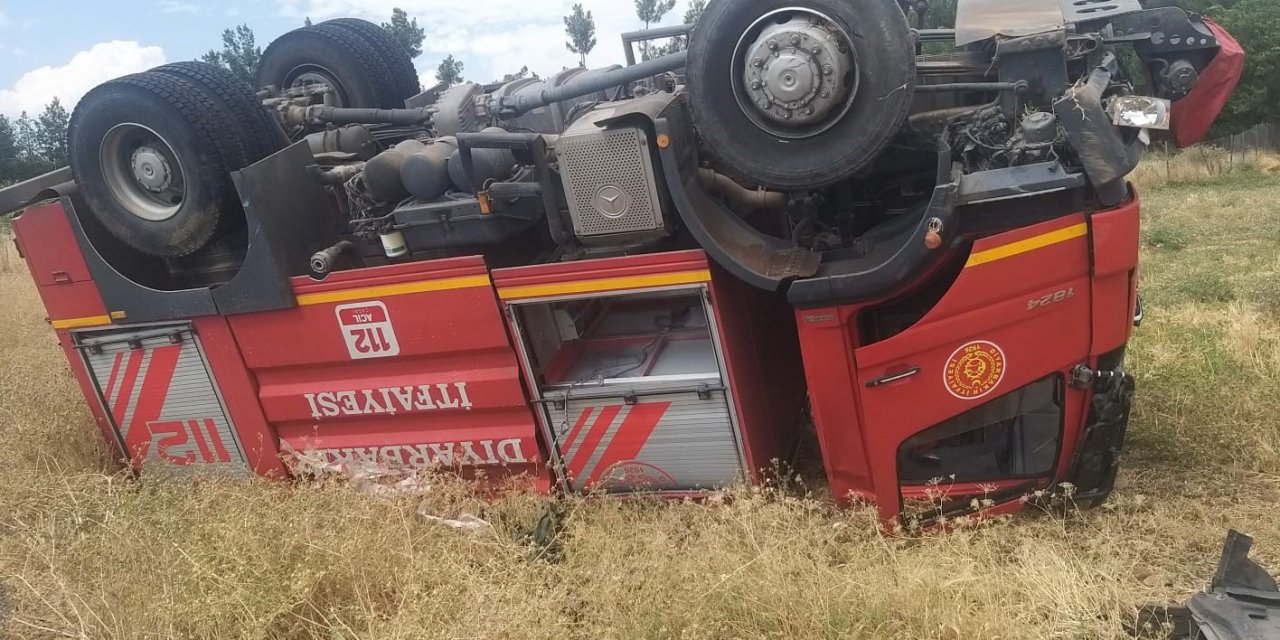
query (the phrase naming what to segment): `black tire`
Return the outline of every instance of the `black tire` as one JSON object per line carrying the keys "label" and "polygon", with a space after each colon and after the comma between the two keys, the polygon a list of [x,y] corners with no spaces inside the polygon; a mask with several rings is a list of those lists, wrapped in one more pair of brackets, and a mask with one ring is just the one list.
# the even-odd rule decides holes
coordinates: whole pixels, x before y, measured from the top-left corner
{"label": "black tire", "polygon": [[224,68],[199,61],[169,63],[150,71],[180,77],[197,85],[204,91],[207,97],[225,107],[228,120],[238,126],[240,139],[246,141],[247,162],[235,168],[241,168],[257,162],[281,150],[288,145],[289,140],[278,120],[273,116],[256,96],[252,87]]}
{"label": "black tire", "polygon": [[416,68],[411,57],[401,44],[385,29],[369,21],[352,18],[340,18],[327,21],[321,24],[338,26],[354,33],[377,51],[392,73],[392,83],[402,98],[399,106],[403,106],[403,101],[422,92]]}
{"label": "black tire", "polygon": [[262,56],[257,75],[258,84],[264,87],[273,85],[288,89],[302,73],[319,71],[334,84],[342,106],[356,108],[402,108],[406,96],[402,96],[393,79],[393,73],[379,52],[350,30],[336,25],[323,23],[289,32],[272,42]]}
{"label": "black tire", "polygon": [[[750,2],[713,0],[692,34],[687,68],[690,105],[695,126],[707,149],[738,177],[773,187],[788,189],[823,187],[849,178],[872,162],[882,152],[902,126],[910,110],[915,84],[915,52],[909,26],[898,4],[887,0],[758,0]],[[783,139],[764,130],[749,119],[735,97],[734,74],[741,73],[733,59],[739,40],[763,15],[789,8],[811,9],[826,15],[851,36],[859,65],[858,88],[848,111],[833,127],[809,138]]]}
{"label": "black tire", "polygon": [[[213,100],[198,86],[181,77],[164,73],[149,72],[117,79],[93,89],[80,102],[72,115],[68,136],[71,169],[85,201],[91,211],[113,235],[138,250],[151,255],[171,258],[190,255],[243,222],[242,209],[229,172],[243,167],[249,155],[239,128],[228,119],[226,106]],[[120,166],[113,160],[108,140],[123,130],[159,138],[172,155],[182,177],[182,198],[161,203],[173,209],[165,219],[147,219],[127,194],[143,193],[131,179],[113,179],[111,173]]]}

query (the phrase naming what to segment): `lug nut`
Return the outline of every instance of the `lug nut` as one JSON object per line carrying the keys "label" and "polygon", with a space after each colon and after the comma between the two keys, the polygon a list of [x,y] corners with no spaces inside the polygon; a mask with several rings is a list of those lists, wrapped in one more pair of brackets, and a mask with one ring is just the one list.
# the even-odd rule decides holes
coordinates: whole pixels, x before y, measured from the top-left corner
{"label": "lug nut", "polygon": [[762,83],[758,80],[756,80],[751,83],[751,88],[754,90],[758,90],[762,88]]}
{"label": "lug nut", "polygon": [[791,37],[791,44],[794,46],[799,46],[801,43],[801,38],[798,34]]}
{"label": "lug nut", "polygon": [[764,66],[764,62],[761,58],[757,57],[752,59],[752,65],[759,68]]}
{"label": "lug nut", "polygon": [[779,48],[778,42],[774,40],[769,40],[767,44],[770,50],[775,51]]}
{"label": "lug nut", "polygon": [[824,75],[832,75],[834,70],[832,65],[828,64],[823,66],[822,70]]}
{"label": "lug nut", "polygon": [[821,97],[825,99],[830,98],[831,94],[830,90],[826,89],[823,89],[820,94]]}

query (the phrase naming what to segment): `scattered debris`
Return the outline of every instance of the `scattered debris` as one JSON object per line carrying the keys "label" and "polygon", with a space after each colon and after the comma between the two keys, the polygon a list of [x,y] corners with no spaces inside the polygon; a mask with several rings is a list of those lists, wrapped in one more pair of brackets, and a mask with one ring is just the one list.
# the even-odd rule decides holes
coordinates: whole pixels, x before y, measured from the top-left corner
{"label": "scattered debris", "polygon": [[464,513],[456,519],[449,519],[435,515],[429,512],[427,503],[423,503],[418,509],[417,514],[420,518],[427,522],[441,525],[449,528],[471,532],[487,531],[492,528],[488,522],[470,513]]}
{"label": "scattered debris", "polygon": [[432,487],[428,472],[422,470],[371,463],[333,464],[320,453],[310,450],[300,452],[294,449],[286,449],[286,458],[294,477],[315,486],[322,486],[334,483],[347,484],[358,491],[379,496],[406,495],[420,495],[429,492]]}
{"label": "scattered debris", "polygon": [[544,504],[537,521],[532,529],[520,531],[517,537],[521,542],[531,545],[535,552],[534,559],[544,560],[551,563],[560,563],[564,558],[565,551],[561,536],[564,526],[565,513],[562,506],[554,502],[548,502]]}
{"label": "scattered debris", "polygon": [[1233,530],[1228,533],[1219,565],[1208,591],[1193,596],[1185,607],[1150,605],[1139,611],[1137,623],[1132,631],[1135,636],[1148,637],[1165,629],[1172,629],[1170,640],[1250,640],[1280,637],[1280,590],[1275,579],[1263,568],[1248,558],[1254,540],[1249,536]]}

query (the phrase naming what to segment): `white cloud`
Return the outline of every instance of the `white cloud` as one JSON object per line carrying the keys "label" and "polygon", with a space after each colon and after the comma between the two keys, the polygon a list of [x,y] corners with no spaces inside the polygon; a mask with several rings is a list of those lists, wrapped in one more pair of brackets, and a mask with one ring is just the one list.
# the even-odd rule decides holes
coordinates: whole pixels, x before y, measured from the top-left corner
{"label": "white cloud", "polygon": [[189,2],[183,2],[176,0],[160,0],[158,7],[159,13],[164,14],[195,14],[200,12],[200,6]]}
{"label": "white cloud", "polygon": [[[453,0],[276,0],[283,15],[298,19],[308,16],[317,21],[335,17],[360,17],[379,22],[387,19],[395,7],[401,7],[425,29],[424,54],[416,61],[424,85],[434,84],[434,70],[440,59],[452,54],[465,63],[464,78],[484,82],[495,80],[526,65],[544,77],[576,64],[579,57],[566,49],[563,19],[575,2],[581,2],[596,20],[598,45],[588,59],[589,66],[602,66],[624,62],[620,33],[643,27],[635,16],[633,3],[628,0],[472,0],[468,2]],[[687,0],[680,0],[663,24],[676,24],[686,9]]]}
{"label": "white cloud", "polygon": [[0,28],[9,26],[11,24],[9,19],[7,15],[2,11],[0,11]]}
{"label": "white cloud", "polygon": [[69,111],[92,88],[108,80],[166,63],[164,50],[156,46],[144,46],[134,41],[111,41],[97,44],[89,49],[75,54],[66,65],[39,67],[24,74],[11,87],[0,90],[0,113],[12,117],[23,111],[35,114],[56,96]]}

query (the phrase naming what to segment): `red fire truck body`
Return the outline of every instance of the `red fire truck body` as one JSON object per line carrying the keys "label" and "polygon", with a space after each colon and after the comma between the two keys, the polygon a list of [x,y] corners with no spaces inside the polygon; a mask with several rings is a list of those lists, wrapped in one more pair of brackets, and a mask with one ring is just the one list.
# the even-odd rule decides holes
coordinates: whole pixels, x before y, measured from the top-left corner
{"label": "red fire truck body", "polygon": [[[56,333],[107,443],[140,470],[148,461],[209,465],[284,477],[291,452],[309,452],[331,463],[454,468],[492,480],[514,478],[536,490],[653,490],[685,494],[775,472],[791,456],[807,385],[824,466],[835,497],[876,500],[887,517],[897,517],[900,501],[937,495],[1006,498],[989,506],[1015,509],[1027,493],[1068,483],[1080,470],[1080,450],[1091,424],[1094,391],[1070,384],[1080,367],[1101,371],[1128,342],[1134,317],[1139,215],[1137,201],[1103,213],[1075,214],[980,240],[965,258],[962,272],[927,316],[890,340],[867,344],[858,311],[881,303],[793,309],[783,298],[747,287],[694,250],[489,271],[481,258],[457,258],[340,272],[323,281],[294,277],[295,309],[234,316],[205,316],[134,326],[104,304],[75,239],[65,200],[29,208],[15,223],[18,248],[29,264]],[[659,375],[650,384],[637,375],[621,387],[567,391],[531,384],[538,363],[525,343],[521,311],[560,301],[655,300],[694,301],[705,309],[706,331],[664,339],[686,354],[692,344],[711,356],[680,379]],[[1047,380],[1058,417],[1029,468],[971,479],[908,475],[899,466],[902,443],[993,398],[1033,386]],[[654,339],[642,332],[574,346],[581,349]],[[556,366],[570,367],[583,353],[567,353]]]}
{"label": "red fire truck body", "polygon": [[[802,0],[794,7],[713,1],[684,52],[621,69],[566,71],[550,79],[419,89],[405,54],[368,22],[335,20],[285,34],[265,52],[257,95],[210,67],[181,62],[102,85],[81,102],[71,125],[72,169],[0,193],[0,206],[25,205],[12,227],[67,360],[113,453],[139,471],[156,464],[287,478],[300,459],[338,469],[449,469],[485,484],[541,491],[696,495],[820,463],[833,499],[873,501],[886,521],[928,524],[954,515],[1005,513],[1038,498],[1100,504],[1114,487],[1135,385],[1124,366],[1125,347],[1142,315],[1138,294],[1139,202],[1126,180],[1155,129],[1170,129],[1179,145],[1202,139],[1240,77],[1244,52],[1221,27],[1180,10],[1128,0],[1093,8],[1065,0],[1026,0],[997,28],[986,26],[1008,6],[993,0],[963,0],[957,30],[910,29],[905,12],[925,12],[928,3]],[[1114,47],[1133,44],[1158,97],[1137,96]],[[948,56],[921,55],[925,43],[957,44]]]}

